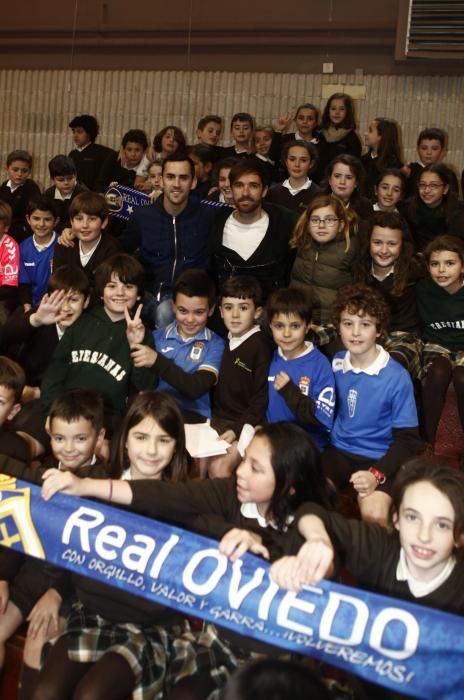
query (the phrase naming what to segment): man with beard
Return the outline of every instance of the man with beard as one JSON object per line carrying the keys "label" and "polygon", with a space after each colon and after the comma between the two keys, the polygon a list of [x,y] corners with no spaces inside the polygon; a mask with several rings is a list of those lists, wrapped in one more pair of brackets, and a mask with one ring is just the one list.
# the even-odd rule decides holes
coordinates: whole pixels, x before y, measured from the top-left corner
{"label": "man with beard", "polygon": [[218,209],[201,202],[199,197],[193,191],[196,186],[194,163],[185,154],[175,153],[165,159],[162,166],[163,193],[154,204],[137,209],[129,220],[121,240],[125,250],[130,253],[137,251],[138,257],[146,272],[146,288],[148,292],[144,298],[143,320],[153,328],[165,326],[173,320],[172,299],[173,287],[182,271],[189,268],[206,268],[209,259],[208,242],[210,222]]}
{"label": "man with beard", "polygon": [[294,255],[288,244],[297,218],[297,214],[279,206],[262,201],[268,190],[267,175],[257,158],[242,158],[230,171],[229,177],[235,209],[231,214],[229,210],[221,210],[213,220],[210,242],[211,261],[209,266],[217,283],[228,277],[238,275],[253,275],[261,284],[266,298],[273,289],[287,286],[289,282],[289,275]]}

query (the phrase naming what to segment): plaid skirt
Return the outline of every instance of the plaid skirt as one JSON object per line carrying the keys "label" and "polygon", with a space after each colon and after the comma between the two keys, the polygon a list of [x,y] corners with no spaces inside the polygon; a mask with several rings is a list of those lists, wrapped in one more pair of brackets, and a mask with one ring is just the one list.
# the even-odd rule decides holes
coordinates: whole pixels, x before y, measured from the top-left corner
{"label": "plaid skirt", "polygon": [[243,650],[231,645],[225,640],[221,638],[215,624],[204,623],[199,631],[194,630],[186,620],[181,635],[174,636],[170,633],[170,643],[169,656],[165,679],[166,692],[170,691],[181,679],[197,673],[205,672],[209,674],[217,687],[222,688],[226,683],[233,672],[250,659],[259,655]]}
{"label": "plaid skirt", "polygon": [[163,628],[154,625],[145,627],[129,623],[118,624],[106,620],[78,602],[73,607],[67,620],[66,635],[69,640],[69,659],[76,662],[97,663],[107,652],[113,652],[122,656],[130,666],[135,679],[135,685],[132,696],[133,700],[162,700],[164,678],[170,641],[176,633],[174,629],[170,636]]}
{"label": "plaid skirt", "polygon": [[431,343],[423,343],[422,368],[421,378],[425,377],[430,366],[434,360],[441,357],[447,359],[450,363],[453,369],[459,366],[464,366],[464,350],[451,350],[440,345]]}
{"label": "plaid skirt", "polygon": [[420,339],[412,333],[400,331],[394,331],[381,335],[380,343],[388,353],[394,353],[401,356],[412,378],[415,379],[419,378],[421,374],[421,355],[422,343]]}

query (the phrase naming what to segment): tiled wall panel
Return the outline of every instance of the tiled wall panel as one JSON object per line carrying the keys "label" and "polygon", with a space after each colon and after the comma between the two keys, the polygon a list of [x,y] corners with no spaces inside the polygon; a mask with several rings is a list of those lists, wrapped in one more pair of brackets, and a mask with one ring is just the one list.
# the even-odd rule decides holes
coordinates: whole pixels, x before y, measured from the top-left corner
{"label": "tiled wall panel", "polygon": [[[426,126],[442,126],[449,134],[448,160],[460,171],[464,166],[464,132],[462,126],[464,106],[464,77],[425,76],[288,74],[160,71],[54,71],[0,70],[0,154],[3,165],[7,152],[15,148],[25,148],[33,153],[35,160],[34,175],[41,184],[47,184],[47,162],[52,155],[70,150],[72,144],[67,127],[68,120],[76,114],[86,112],[97,115],[101,124],[101,142],[117,148],[123,132],[130,128],[144,128],[151,140],[158,129],[169,123],[180,125],[191,142],[194,138],[196,121],[204,113],[219,113],[228,121],[235,111],[251,111],[259,124],[270,123],[273,118],[302,102],[310,102],[323,107],[325,102],[321,97],[323,84],[366,85],[366,99],[356,101],[356,109],[359,131],[363,133],[369,120],[376,115],[396,118],[401,125],[405,160],[415,159],[415,142],[418,132]],[[229,143],[225,132],[224,144]]]}

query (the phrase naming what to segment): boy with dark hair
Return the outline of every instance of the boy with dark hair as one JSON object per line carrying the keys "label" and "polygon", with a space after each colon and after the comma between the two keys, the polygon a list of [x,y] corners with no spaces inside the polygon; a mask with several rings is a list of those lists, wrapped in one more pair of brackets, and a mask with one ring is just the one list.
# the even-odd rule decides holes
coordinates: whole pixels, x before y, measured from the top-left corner
{"label": "boy with dark hair", "polygon": [[[27,618],[36,629],[41,631],[37,639],[27,637],[22,674],[22,697],[31,697],[33,684],[39,669],[38,648],[49,638],[58,634],[62,625],[58,619],[66,616],[68,610],[62,608],[63,598],[69,590],[69,574],[46,563],[11,550],[0,548],[0,600],[3,608],[0,617],[0,664],[3,665],[4,645],[8,639]],[[52,456],[40,467],[22,467],[10,463],[2,470],[10,476],[40,485],[45,471],[53,467],[74,473],[80,477],[105,478],[108,473],[106,466],[100,462],[96,456],[103,442],[105,433],[103,426],[103,402],[95,392],[78,389],[61,396],[53,403],[47,420],[52,452]]]}
{"label": "boy with dark hair", "polygon": [[52,266],[53,270],[63,265],[74,265],[84,270],[91,282],[93,281],[96,269],[98,265],[121,250],[120,242],[105,231],[108,224],[108,205],[103,195],[92,192],[82,192],[73,199],[70,205],[69,214],[71,225],[71,233],[76,239],[71,245],[59,243],[55,249]]}
{"label": "boy with dark hair", "polygon": [[0,189],[0,200],[10,205],[12,210],[12,214],[9,231],[11,236],[19,243],[31,234],[26,221],[26,208],[28,201],[32,198],[40,195],[40,187],[30,178],[32,167],[32,156],[25,150],[18,149],[8,153],[6,164],[6,170],[8,179],[1,184]]}
{"label": "boy with dark hair", "polygon": [[223,121],[221,117],[217,115],[206,115],[198,121],[196,133],[199,143],[208,145],[212,149],[213,159],[213,164],[215,163],[223,157],[224,148],[218,145],[221,135],[223,125]]}
{"label": "boy with dark hair", "polygon": [[217,115],[207,114],[198,121],[196,133],[199,142],[213,147],[217,145],[221,135],[223,121],[221,117]]}
{"label": "boy with dark hair", "polygon": [[269,422],[285,421],[296,422],[307,430],[321,451],[328,442],[328,432],[332,429],[335,407],[335,385],[333,373],[328,360],[306,337],[311,329],[312,306],[309,297],[301,288],[286,288],[275,291],[270,297],[267,306],[267,314],[276,347],[269,369],[269,400],[266,417]]}
{"label": "boy with dark hair", "polygon": [[188,148],[187,155],[193,162],[195,167],[195,175],[197,183],[194,192],[203,199],[207,197],[208,193],[212,186],[212,180],[211,175],[215,159],[213,151],[211,147],[205,144],[197,144]]}
{"label": "boy with dark hair", "polygon": [[59,219],[55,202],[47,196],[40,196],[28,202],[26,218],[33,235],[22,242],[20,246],[19,296],[25,312],[33,305],[37,305],[45,292],[51,272],[53,258],[57,237],[56,229]]}
{"label": "boy with dark hair", "polygon": [[[420,177],[425,167],[443,160],[446,154],[446,141],[447,139],[445,131],[439,128],[427,128],[420,131],[417,141],[417,151],[419,158],[419,162],[412,162],[405,166],[405,171],[408,178],[407,183],[407,196],[413,195],[417,192],[417,188]],[[458,180],[454,171],[450,168],[452,175],[451,190],[459,194]]]}
{"label": "boy with dark hair", "polygon": [[26,386],[23,395],[23,403],[40,398],[40,385],[52,354],[64,333],[80,316],[89,303],[90,287],[88,278],[81,269],[73,266],[63,266],[55,269],[48,282],[47,293],[42,297],[38,306],[26,313],[19,307],[0,330],[0,350],[17,360],[26,373]]}
{"label": "boy with dark hair", "polygon": [[[153,388],[155,380],[154,372],[146,369],[134,369],[129,345],[126,338],[126,317],[143,295],[144,289],[144,272],[142,266],[131,256],[119,253],[98,266],[95,277],[95,296],[103,303],[94,306],[68,329],[57,346],[45,374],[41,389],[41,401],[46,412],[52,403],[63,391],[78,387],[91,389],[97,387],[101,393],[104,401],[107,426],[115,427],[126,410],[128,396],[134,390]],[[150,344],[150,336],[147,332],[143,340]]]}
{"label": "boy with dark hair", "polygon": [[76,148],[69,153],[69,157],[74,161],[77,171],[77,179],[85,185],[91,190],[93,190],[101,168],[106,160],[114,151],[108,147],[95,143],[97,137],[99,132],[99,126],[96,118],[91,115],[83,114],[73,118],[68,125],[72,132],[73,138]]}
{"label": "boy with dark hair", "polygon": [[253,146],[254,120],[250,113],[240,112],[233,115],[231,122],[231,136],[234,143],[232,146],[223,149],[222,158],[233,156],[246,157],[252,155],[254,150]]}
{"label": "boy with dark hair", "polygon": [[145,131],[138,129],[131,129],[122,136],[121,149],[119,153],[114,152],[109,155],[102,166],[94,187],[99,192],[105,192],[110,183],[114,182],[131,187],[135,185],[136,175],[145,176],[149,161],[145,154],[148,148],[148,141]]}
{"label": "boy with dark hair", "polygon": [[328,478],[339,490],[351,482],[357,494],[362,518],[387,524],[392,482],[397,471],[406,461],[416,455],[420,446],[417,415],[411,378],[406,370],[375,342],[387,325],[389,313],[388,305],[381,293],[371,287],[354,285],[339,291],[333,310],[334,323],[338,328],[346,351],[335,354],[332,365],[335,376],[338,410],[331,436],[331,445],[324,453],[322,459],[323,467]]}
{"label": "boy with dark hair", "polygon": [[12,459],[23,465],[28,464],[30,459],[30,451],[28,442],[21,436],[16,433],[9,424],[15,417],[21,409],[21,397],[25,382],[25,375],[22,367],[8,357],[0,356],[0,449],[1,471],[5,471],[5,466]]}
{"label": "boy with dark hair", "polygon": [[16,307],[18,303],[19,267],[20,259],[18,242],[7,233],[9,232],[12,218],[12,208],[5,202],[0,200],[0,326],[5,322],[9,315]]}
{"label": "boy with dark hair", "polygon": [[133,324],[133,333],[130,339],[133,363],[136,368],[152,367],[160,378],[158,389],[172,394],[181,407],[188,422],[203,422],[211,416],[211,409],[209,391],[216,384],[224,348],[222,339],[206,327],[206,323],[213,312],[215,304],[215,287],[211,279],[204,270],[190,269],[184,271],[177,280],[173,292],[173,308],[176,321],[152,333],[156,350],[141,343],[141,339],[144,329],[143,324],[137,318],[138,324]]}
{"label": "boy with dark hair", "polygon": [[59,223],[56,229],[59,234],[65,228],[69,228],[70,224],[69,217],[69,209],[72,199],[82,192],[88,191],[88,187],[77,181],[77,170],[74,161],[70,157],[60,154],[55,156],[49,161],[48,166],[50,175],[53,185],[45,191],[44,195],[54,201],[59,219]]}
{"label": "boy with dark hair", "polygon": [[257,322],[262,314],[262,290],[260,284],[254,277],[244,275],[237,277],[231,277],[223,282],[220,293],[220,312],[225,325],[228,330],[228,342],[224,351],[217,384],[214,390],[214,400],[211,426],[219,432],[220,437],[231,444],[227,455],[210,458],[208,465],[208,473],[210,477],[218,477],[229,476],[240,460],[237,445],[244,425],[255,427],[264,421],[268,402],[268,371],[273,351],[273,344],[267,333],[263,332]]}

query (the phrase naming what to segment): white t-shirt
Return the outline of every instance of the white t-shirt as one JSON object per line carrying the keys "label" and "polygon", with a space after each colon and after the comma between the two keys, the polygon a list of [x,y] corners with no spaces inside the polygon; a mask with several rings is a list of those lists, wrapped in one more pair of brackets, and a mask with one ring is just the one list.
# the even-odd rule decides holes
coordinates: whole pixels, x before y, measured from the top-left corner
{"label": "white t-shirt", "polygon": [[267,231],[269,220],[268,214],[263,211],[261,218],[257,221],[250,224],[244,224],[240,222],[231,214],[225,223],[223,237],[223,245],[239,254],[243,260],[248,260],[259,246]]}

